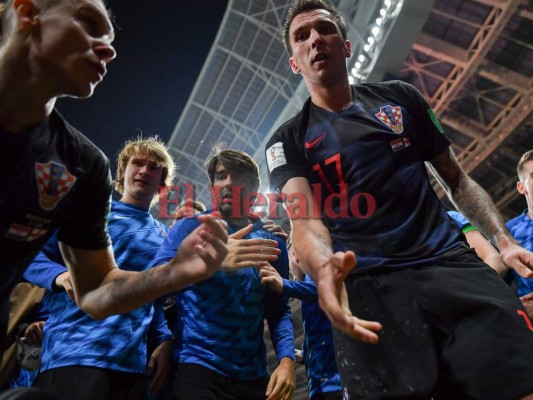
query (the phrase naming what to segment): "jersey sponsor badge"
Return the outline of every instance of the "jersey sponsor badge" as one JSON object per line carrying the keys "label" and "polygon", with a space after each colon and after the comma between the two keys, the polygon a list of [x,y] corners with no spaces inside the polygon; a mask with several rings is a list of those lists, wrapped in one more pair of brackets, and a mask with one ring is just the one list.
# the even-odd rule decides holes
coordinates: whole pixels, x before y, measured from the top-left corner
{"label": "jersey sponsor badge", "polygon": [[35,162],[35,167],[36,177],[39,195],[39,204],[42,209],[46,211],[50,211],[54,209],[58,203],[69,191],[75,183],[77,178],[71,174],[63,164],[53,161],[49,161],[47,164]]}
{"label": "jersey sponsor badge", "polygon": [[266,153],[266,157],[269,170],[270,173],[276,168],[287,164],[282,142],[278,142],[273,144],[270,148],[267,149]]}
{"label": "jersey sponsor badge", "polygon": [[397,106],[386,105],[386,106],[380,108],[380,111],[374,115],[382,122],[382,123],[388,127],[394,132],[398,134],[403,133],[403,120],[402,116],[401,107]]}

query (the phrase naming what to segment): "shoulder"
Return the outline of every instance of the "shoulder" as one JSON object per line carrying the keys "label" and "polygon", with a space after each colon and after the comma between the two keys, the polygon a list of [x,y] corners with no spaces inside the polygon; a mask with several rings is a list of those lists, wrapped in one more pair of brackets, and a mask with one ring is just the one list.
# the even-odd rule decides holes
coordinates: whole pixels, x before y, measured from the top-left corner
{"label": "shoulder", "polygon": [[391,80],[382,82],[366,83],[355,85],[356,92],[365,92],[379,94],[387,96],[410,96],[414,94],[419,94],[419,91],[412,85],[406,82],[399,80]]}
{"label": "shoulder", "polygon": [[526,215],[527,210],[526,208],[526,211],[525,211],[514,218],[506,222],[506,225],[509,230],[511,230],[515,229],[524,223],[524,218],[527,218],[527,213]]}
{"label": "shoulder", "polygon": [[65,120],[56,110],[50,115],[50,126],[55,129],[57,133],[61,136],[62,141],[61,146],[72,156],[77,155],[82,163],[92,164],[90,165],[98,164],[105,165],[108,169],[109,165],[109,160],[101,150],[90,140],[82,133]]}

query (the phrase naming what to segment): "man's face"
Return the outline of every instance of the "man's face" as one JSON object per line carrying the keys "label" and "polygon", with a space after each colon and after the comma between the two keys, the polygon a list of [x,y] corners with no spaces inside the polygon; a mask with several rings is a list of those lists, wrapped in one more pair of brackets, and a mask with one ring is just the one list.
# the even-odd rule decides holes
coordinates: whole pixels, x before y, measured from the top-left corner
{"label": "man's face", "polygon": [[517,184],[517,188],[520,194],[525,195],[528,207],[530,212],[530,216],[533,215],[533,159],[524,163],[523,167],[522,176],[521,180]]}
{"label": "man's face", "polygon": [[79,0],[71,1],[63,0],[53,4],[39,15],[38,34],[33,34],[31,55],[35,61],[35,73],[39,79],[47,84],[51,95],[56,96],[89,97],[98,83],[102,81],[107,71],[106,66],[116,55],[115,51],[111,44],[114,38],[114,31],[106,10],[100,0]]}
{"label": "man's face", "polygon": [[319,9],[299,13],[293,20],[289,28],[289,36],[292,52],[289,62],[294,73],[302,74],[307,83],[325,85],[336,82],[340,76],[346,76],[346,58],[351,57],[351,45],[349,41],[344,42],[340,30],[332,19],[328,11]]}
{"label": "man's face", "polygon": [[251,173],[246,173],[238,171],[229,171],[223,164],[218,163],[215,171],[213,183],[213,190],[214,202],[224,217],[243,218],[247,217],[250,210],[245,201],[250,198],[257,188],[252,187],[252,178]]}
{"label": "man's face", "polygon": [[128,161],[124,174],[124,191],[123,195],[126,200],[131,199],[137,204],[150,203],[155,195],[156,195],[162,179],[163,168],[160,166],[146,154],[133,154]]}

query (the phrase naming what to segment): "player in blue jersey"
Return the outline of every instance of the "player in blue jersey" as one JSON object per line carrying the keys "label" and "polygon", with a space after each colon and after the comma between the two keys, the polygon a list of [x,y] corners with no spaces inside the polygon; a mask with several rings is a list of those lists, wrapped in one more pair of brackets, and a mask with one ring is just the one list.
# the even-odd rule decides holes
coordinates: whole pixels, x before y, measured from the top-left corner
{"label": "player in blue jersey", "polygon": [[[259,174],[257,165],[253,159],[244,152],[217,149],[206,162],[206,169],[213,188],[213,202],[228,225],[229,233],[239,232],[246,233],[241,240],[229,241],[229,253],[222,266],[239,266],[243,269],[232,272],[217,272],[211,278],[185,288],[177,294],[178,320],[175,331],[174,361],[179,364],[172,385],[173,398],[183,400],[206,399],[218,400],[233,399],[251,400],[256,399],[291,399],[294,388],[294,340],[290,309],[287,299],[261,286],[257,266],[269,260],[282,276],[287,277],[289,272],[286,248],[283,240],[263,228],[263,223],[250,214],[254,195],[259,187]],[[168,261],[182,241],[199,223],[195,217],[181,219],[174,225],[154,261],[154,265],[160,265]],[[266,347],[263,339],[264,319],[266,319],[279,364],[270,377],[267,370]],[[266,253],[270,253],[269,257],[262,257]]]}
{"label": "player in blue jersey", "polygon": [[[344,22],[334,7],[322,0],[296,0],[289,12],[283,32],[292,72],[302,75],[311,96],[297,115],[279,128],[267,143],[266,152],[271,186],[285,202],[293,224],[294,244],[303,266],[317,283],[320,305],[333,324],[339,372],[348,397],[352,399],[446,398],[499,399],[533,398],[533,336],[522,305],[501,279],[470,250],[431,187],[425,162],[429,162],[457,208],[498,246],[503,262],[524,276],[533,276],[533,254],[521,247],[508,232],[498,211],[484,190],[464,172],[453,155],[443,129],[423,96],[412,86],[399,81],[349,85],[346,59],[353,55]],[[499,345],[504,337],[506,346]]]}
{"label": "player in blue jersey", "polygon": [[503,263],[497,250],[476,227],[471,224],[463,215],[456,211],[448,211],[448,214],[461,230],[470,248],[474,249],[476,253],[484,262],[495,270],[499,275],[503,277],[507,274],[509,270]]}
{"label": "player in blue jersey", "polygon": [[[61,399],[84,400],[121,399],[127,400],[146,399],[147,344],[149,340],[153,343],[152,348],[157,347],[150,360],[150,368],[154,368],[155,374],[152,384],[152,390],[158,393],[170,379],[171,353],[171,333],[166,324],[162,309],[157,301],[154,306],[150,303],[127,313],[111,316],[103,320],[94,320],[74,303],[70,276],[59,249],[57,237],[53,236],[26,271],[23,277],[28,281],[46,288],[50,315],[45,324],[43,336],[41,368],[36,386],[56,395]],[[146,270],[167,234],[167,227],[153,218],[148,210],[157,198],[158,189],[162,190],[171,185],[174,174],[174,163],[164,144],[156,136],[128,141],[118,155],[115,189],[122,195],[120,201],[113,201],[109,222],[109,231],[118,268],[130,271],[141,271]]]}
{"label": "player in blue jersey", "polygon": [[[527,249],[533,251],[533,149],[522,155],[517,166],[517,172],[518,176],[517,189],[519,193],[525,197],[527,206],[523,213],[506,223],[507,226],[513,236],[517,240]],[[529,318],[533,321],[533,278],[525,278],[514,271],[513,272],[517,288],[517,293],[525,307],[528,313]]]}
{"label": "player in blue jersey", "polygon": [[296,281],[285,279],[269,264],[260,269],[261,282],[277,293],[281,293],[287,297],[300,299],[304,333],[303,350],[303,360],[306,370],[308,381],[308,392],[310,400],[342,400],[343,396],[340,379],[335,357],[331,324],[318,305],[318,296],[315,282],[303,270],[291,241],[286,245],[289,256],[289,268]]}
{"label": "player in blue jersey", "polygon": [[3,151],[0,172],[0,252],[2,263],[0,270],[0,345],[3,349],[9,293],[22,276],[23,272],[54,231],[58,230],[58,237],[63,257],[71,273],[77,301],[84,310],[98,318],[129,311],[187,284],[209,276],[218,268],[226,253],[227,234],[223,224],[215,218],[206,215],[201,218],[203,225],[190,237],[171,263],[164,268],[140,273],[116,268],[106,226],[112,188],[107,158],[96,146],[63,119],[54,109],[57,98],[66,96],[78,98],[90,97],[106,73],[107,64],[116,56],[113,46],[114,30],[107,11],[102,0],[4,0],[0,4],[0,147]]}

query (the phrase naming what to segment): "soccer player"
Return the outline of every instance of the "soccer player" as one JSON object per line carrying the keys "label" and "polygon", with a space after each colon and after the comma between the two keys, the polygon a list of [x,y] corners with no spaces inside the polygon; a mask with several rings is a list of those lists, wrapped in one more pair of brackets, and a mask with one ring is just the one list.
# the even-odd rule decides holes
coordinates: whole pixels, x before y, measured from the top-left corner
{"label": "soccer player", "polygon": [[[514,238],[520,242],[524,248],[533,251],[533,150],[529,150],[521,156],[517,166],[517,172],[518,176],[517,189],[519,193],[525,197],[527,206],[523,213],[506,223],[507,226]],[[515,271],[513,273],[517,288],[517,293],[525,307],[531,320],[533,320],[533,278],[526,278],[522,276]]]}
{"label": "soccer player", "polygon": [[292,220],[294,245],[303,266],[317,283],[320,305],[335,328],[334,337],[341,381],[350,399],[446,398],[497,399],[533,399],[533,335],[522,304],[500,278],[470,250],[431,187],[425,163],[429,162],[444,184],[456,208],[498,246],[504,263],[525,277],[533,275],[533,254],[523,249],[508,232],[498,211],[484,190],[465,173],[456,160],[441,126],[425,99],[414,87],[399,81],[350,86],[346,60],[353,54],[343,19],[334,7],[322,0],[296,0],[290,9],[283,33],[292,71],[302,76],[311,95],[300,113],[280,127],[267,143],[266,154],[272,189],[279,190]]}
{"label": "soccer player", "polygon": [[[147,347],[148,339],[153,343],[152,348],[156,347],[149,366],[156,367],[152,388],[158,392],[170,378],[171,333],[166,324],[162,309],[157,301],[154,306],[149,303],[127,313],[111,316],[103,320],[94,320],[79,308],[72,298],[70,275],[61,257],[57,237],[53,236],[26,271],[24,277],[28,282],[47,288],[47,303],[50,313],[44,328],[42,358],[40,372],[36,386],[56,395],[61,399],[96,400],[109,398],[129,400],[143,400],[147,398],[146,388]],[[112,203],[109,225],[109,230],[118,267],[130,271],[146,271],[167,234],[168,228],[153,218],[148,209],[156,201],[158,191],[170,186],[174,175],[174,163],[164,144],[156,136],[128,141],[118,155],[115,188],[121,195],[121,199]]]}
{"label": "soccer player", "polygon": [[260,268],[261,282],[275,292],[280,293],[287,297],[300,299],[304,332],[303,349],[303,362],[305,366],[308,380],[308,392],[310,400],[342,400],[343,396],[340,378],[335,357],[331,324],[318,305],[318,296],[315,282],[306,274],[301,265],[291,242],[286,246],[289,256],[289,267],[295,281],[282,278],[272,266],[266,265]]}
{"label": "soccer player", "polygon": [[[177,294],[178,321],[174,336],[175,342],[174,361],[178,364],[172,386],[173,397],[179,400],[210,399],[214,400],[235,399],[257,400],[290,399],[294,389],[294,340],[290,309],[287,299],[269,290],[260,282],[258,269],[254,268],[269,260],[282,276],[287,277],[289,272],[286,248],[283,240],[263,228],[263,223],[250,215],[250,209],[259,186],[259,171],[256,163],[249,155],[240,151],[216,149],[206,163],[206,170],[213,188],[213,202],[228,225],[229,233],[239,232],[243,239],[230,239],[228,255],[222,266],[241,266],[240,270],[232,272],[217,272],[210,278],[185,288]],[[199,223],[196,216],[179,220],[173,227],[154,260],[154,265],[161,265],[169,260],[182,241]],[[267,370],[266,350],[263,338],[264,318],[267,322],[279,364],[270,377]]]}
{"label": "soccer player", "polygon": [[8,0],[0,6],[0,147],[3,151],[1,159],[0,224],[0,252],[2,263],[0,270],[0,345],[5,337],[9,293],[37,253],[56,230],[63,259],[69,270],[77,302],[84,311],[97,318],[130,311],[166,293],[177,290],[187,284],[209,276],[218,268],[227,251],[227,234],[222,222],[210,216],[201,216],[202,225],[186,241],[173,260],[164,267],[141,273],[117,269],[105,226],[112,188],[108,160],[98,148],[67,122],[54,108],[57,98],[65,96],[80,98],[89,97],[106,74],[107,64],[116,57],[113,46],[114,32],[107,10],[101,0]]}

